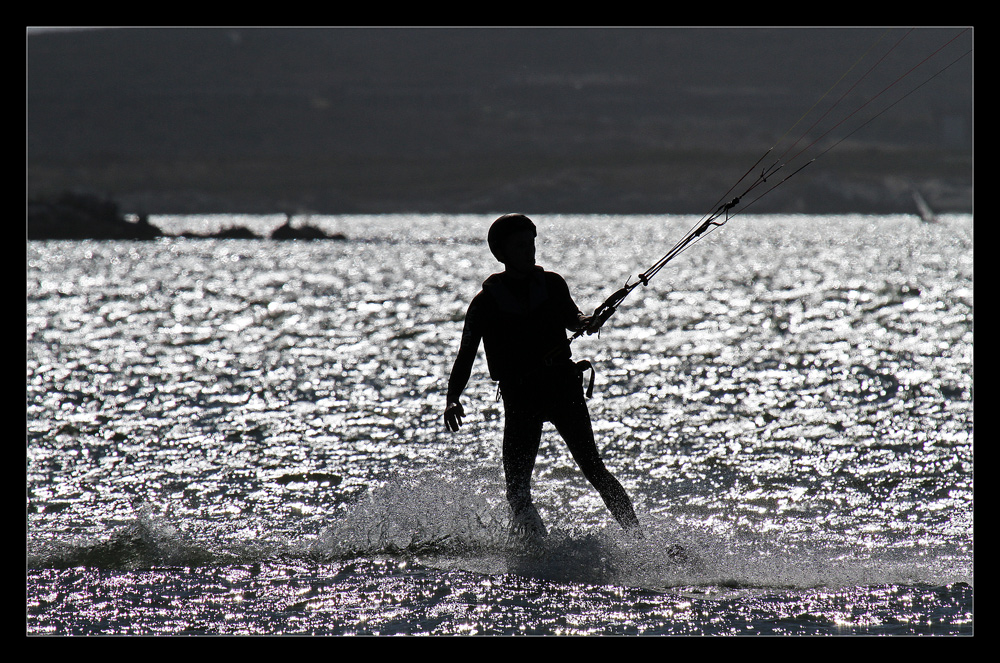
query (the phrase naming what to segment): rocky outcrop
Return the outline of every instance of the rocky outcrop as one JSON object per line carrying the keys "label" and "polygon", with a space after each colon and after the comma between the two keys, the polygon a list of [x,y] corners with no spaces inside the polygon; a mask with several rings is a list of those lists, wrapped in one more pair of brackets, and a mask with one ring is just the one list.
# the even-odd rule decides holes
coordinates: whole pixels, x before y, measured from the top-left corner
{"label": "rocky outcrop", "polygon": [[[122,215],[117,202],[91,194],[66,192],[50,199],[34,199],[28,201],[27,240],[98,239],[127,240],[145,240],[171,236],[149,222],[147,215]],[[329,234],[317,227],[308,224],[292,226],[292,218],[289,214],[286,222],[271,233],[270,238],[276,240],[320,240],[324,239],[341,240],[347,239],[342,233]],[[176,236],[187,238],[243,239],[263,239],[260,235],[243,226],[234,226],[210,233],[184,232]]]}
{"label": "rocky outcrop", "polygon": [[347,238],[341,233],[329,234],[317,227],[307,224],[299,226],[293,226],[291,222],[292,217],[289,214],[285,223],[281,226],[275,229],[270,235],[271,239],[282,240],[290,240],[303,239],[307,240],[320,239],[333,239],[342,240]]}
{"label": "rocky outcrop", "polygon": [[121,213],[117,204],[113,201],[87,194],[67,192],[53,198],[29,200],[27,220],[27,239],[104,239],[145,240],[164,236],[162,230],[150,224],[146,215],[138,215],[127,217]]}

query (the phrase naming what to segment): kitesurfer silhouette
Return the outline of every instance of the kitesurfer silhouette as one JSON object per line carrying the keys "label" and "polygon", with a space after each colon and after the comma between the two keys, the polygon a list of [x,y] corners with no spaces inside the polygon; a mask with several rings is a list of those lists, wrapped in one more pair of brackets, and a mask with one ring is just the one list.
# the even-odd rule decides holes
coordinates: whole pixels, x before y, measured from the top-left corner
{"label": "kitesurfer silhouette", "polygon": [[449,431],[459,430],[465,411],[459,400],[470,378],[480,342],[484,345],[490,377],[498,383],[504,406],[503,464],[507,497],[512,513],[512,529],[516,535],[531,537],[545,536],[546,529],[531,499],[530,482],[545,420],[551,422],[565,441],[573,457],[591,484],[597,489],[613,516],[629,533],[642,536],[630,498],[617,479],[607,470],[598,450],[583,390],[581,370],[572,360],[566,330],[595,333],[603,322],[595,317],[582,314],[573,301],[563,277],[535,265],[535,224],[522,214],[508,214],[497,219],[487,233],[490,251],[505,267],[504,271],[488,277],[468,308],[460,348],[449,379],[444,420]]}

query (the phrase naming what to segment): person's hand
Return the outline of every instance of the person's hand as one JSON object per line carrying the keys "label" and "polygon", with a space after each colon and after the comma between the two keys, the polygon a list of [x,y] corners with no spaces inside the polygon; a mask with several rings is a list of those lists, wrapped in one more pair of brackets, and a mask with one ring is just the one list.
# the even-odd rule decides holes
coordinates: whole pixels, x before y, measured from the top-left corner
{"label": "person's hand", "polygon": [[578,331],[591,335],[599,331],[603,323],[599,316],[591,315],[589,316],[581,314],[577,330]]}
{"label": "person's hand", "polygon": [[465,415],[463,406],[459,403],[448,403],[445,410],[444,415],[446,427],[450,432],[457,432],[462,424],[462,419]]}

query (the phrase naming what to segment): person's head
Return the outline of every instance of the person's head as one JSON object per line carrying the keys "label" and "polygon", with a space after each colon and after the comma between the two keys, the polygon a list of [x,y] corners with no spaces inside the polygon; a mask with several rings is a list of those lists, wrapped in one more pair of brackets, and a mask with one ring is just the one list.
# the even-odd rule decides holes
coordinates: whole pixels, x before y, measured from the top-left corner
{"label": "person's head", "polygon": [[529,218],[522,214],[505,214],[494,221],[490,228],[488,235],[488,244],[492,253],[497,260],[506,264],[510,261],[527,259],[527,257],[515,254],[526,253],[530,242],[530,257],[532,265],[534,264],[534,239],[536,235],[536,229],[534,224]]}

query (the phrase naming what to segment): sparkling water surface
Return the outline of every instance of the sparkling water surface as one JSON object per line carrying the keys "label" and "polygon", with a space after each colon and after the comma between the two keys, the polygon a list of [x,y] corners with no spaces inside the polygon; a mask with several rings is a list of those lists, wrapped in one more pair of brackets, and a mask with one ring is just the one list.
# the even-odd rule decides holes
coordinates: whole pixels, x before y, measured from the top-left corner
{"label": "sparkling water surface", "polygon": [[[573,352],[598,368],[591,415],[606,462],[633,497],[647,539],[626,540],[552,428],[547,426],[534,476],[535,501],[551,532],[546,541],[530,546],[509,539],[500,465],[502,411],[481,354],[465,397],[468,424],[456,435],[442,430],[443,396],[467,304],[497,265],[483,241],[492,216],[316,216],[307,221],[351,238],[347,241],[308,241],[164,239],[151,242],[39,241],[27,243],[26,537],[28,634],[969,634],[973,633],[973,220],[956,214],[930,226],[911,216],[738,216],[684,253],[630,297],[600,335],[576,340]],[[679,216],[538,216],[538,263],[565,276],[580,309],[589,310],[660,257],[699,219]],[[284,217],[153,217],[169,233],[246,224],[265,234]],[[688,551],[681,559],[667,552],[674,543]]]}

